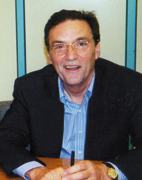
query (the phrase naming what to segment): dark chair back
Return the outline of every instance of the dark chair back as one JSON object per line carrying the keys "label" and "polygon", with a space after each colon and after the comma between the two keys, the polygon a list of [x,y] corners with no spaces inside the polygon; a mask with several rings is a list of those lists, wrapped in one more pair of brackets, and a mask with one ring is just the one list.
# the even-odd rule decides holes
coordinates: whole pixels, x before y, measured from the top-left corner
{"label": "dark chair back", "polygon": [[1,121],[4,115],[9,108],[12,101],[0,101],[0,121]]}

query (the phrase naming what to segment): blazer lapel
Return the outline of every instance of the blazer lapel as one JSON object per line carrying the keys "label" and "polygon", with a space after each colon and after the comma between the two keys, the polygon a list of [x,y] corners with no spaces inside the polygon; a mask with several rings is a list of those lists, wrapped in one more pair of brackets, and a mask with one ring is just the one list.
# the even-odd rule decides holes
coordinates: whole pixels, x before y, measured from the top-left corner
{"label": "blazer lapel", "polygon": [[48,73],[48,77],[46,74],[43,78],[43,82],[44,90],[43,96],[40,102],[40,107],[42,110],[43,115],[44,119],[44,124],[46,128],[43,129],[45,136],[46,142],[45,144],[46,154],[48,154],[48,157],[59,157],[60,155],[61,150],[62,146],[63,132],[64,112],[64,106],[60,101],[59,97],[58,82],[58,78],[57,74],[49,69]]}
{"label": "blazer lapel", "polygon": [[[104,132],[107,125],[107,122],[105,121],[107,113],[106,114],[107,108],[105,98],[106,90],[104,84],[103,73],[99,67],[97,66],[95,66],[95,72],[96,74],[95,79],[95,83],[92,96],[89,101],[88,108],[87,125],[86,130],[86,134],[85,153],[85,159],[93,159],[97,160],[98,159],[100,160],[101,155],[101,151],[98,150],[101,149],[102,143],[101,145],[101,141],[99,141],[103,135],[103,131]],[[98,59],[97,61],[99,61]]]}

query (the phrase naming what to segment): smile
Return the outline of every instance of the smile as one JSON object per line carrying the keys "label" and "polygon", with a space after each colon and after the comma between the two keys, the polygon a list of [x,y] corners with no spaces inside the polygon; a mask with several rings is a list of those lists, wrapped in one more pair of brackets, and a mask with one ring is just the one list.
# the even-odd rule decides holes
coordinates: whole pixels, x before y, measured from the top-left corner
{"label": "smile", "polygon": [[66,69],[79,69],[81,67],[79,66],[65,66]]}

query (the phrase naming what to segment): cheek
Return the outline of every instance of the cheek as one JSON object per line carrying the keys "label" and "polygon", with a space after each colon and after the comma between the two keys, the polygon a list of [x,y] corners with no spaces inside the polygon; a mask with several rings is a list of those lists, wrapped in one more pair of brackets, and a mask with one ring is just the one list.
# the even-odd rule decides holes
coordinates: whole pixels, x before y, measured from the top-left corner
{"label": "cheek", "polygon": [[62,68],[62,61],[59,59],[53,59],[51,60],[54,67],[57,72],[60,72]]}
{"label": "cheek", "polygon": [[87,66],[88,67],[89,66],[93,66],[95,62],[95,58],[96,60],[95,56],[95,52],[93,53],[91,55],[91,53],[88,55],[84,56],[83,60],[83,64]]}
{"label": "cheek", "polygon": [[49,63],[52,64],[53,64],[53,66],[57,65],[58,61],[58,58],[53,54],[51,52],[49,56],[48,54]]}

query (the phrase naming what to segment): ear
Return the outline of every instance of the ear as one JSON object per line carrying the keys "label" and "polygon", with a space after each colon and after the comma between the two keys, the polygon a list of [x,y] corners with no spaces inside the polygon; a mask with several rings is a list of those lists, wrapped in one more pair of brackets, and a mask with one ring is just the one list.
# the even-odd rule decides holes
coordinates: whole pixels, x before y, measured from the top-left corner
{"label": "ear", "polygon": [[100,54],[100,42],[98,42],[96,46],[96,59],[99,58]]}
{"label": "ear", "polygon": [[52,64],[51,57],[49,53],[49,51],[47,55],[48,57],[49,63]]}

